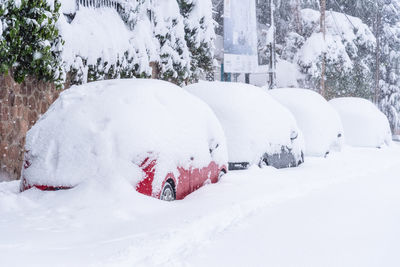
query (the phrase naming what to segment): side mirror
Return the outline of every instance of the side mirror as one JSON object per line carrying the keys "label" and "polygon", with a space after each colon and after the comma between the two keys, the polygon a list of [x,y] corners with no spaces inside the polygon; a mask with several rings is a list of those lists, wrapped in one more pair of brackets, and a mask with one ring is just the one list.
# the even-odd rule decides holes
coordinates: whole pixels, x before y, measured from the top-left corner
{"label": "side mirror", "polygon": [[291,140],[293,141],[298,138],[298,132],[294,131],[292,131],[290,137]]}

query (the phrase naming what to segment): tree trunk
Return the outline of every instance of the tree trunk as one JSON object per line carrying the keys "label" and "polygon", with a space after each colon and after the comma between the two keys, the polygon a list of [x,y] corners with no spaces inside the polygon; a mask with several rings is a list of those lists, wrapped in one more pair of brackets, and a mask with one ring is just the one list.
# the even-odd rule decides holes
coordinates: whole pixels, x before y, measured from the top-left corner
{"label": "tree trunk", "polygon": [[296,30],[298,34],[302,35],[302,23],[300,11],[301,9],[300,4],[300,0],[294,0],[292,3],[292,11],[294,15],[294,21],[296,26]]}
{"label": "tree trunk", "polygon": [[380,70],[380,31],[381,17],[379,9],[380,9],[378,5],[377,4],[376,15],[375,29],[376,45],[376,65],[375,82],[374,99],[374,103],[378,105],[379,97],[379,90]]}

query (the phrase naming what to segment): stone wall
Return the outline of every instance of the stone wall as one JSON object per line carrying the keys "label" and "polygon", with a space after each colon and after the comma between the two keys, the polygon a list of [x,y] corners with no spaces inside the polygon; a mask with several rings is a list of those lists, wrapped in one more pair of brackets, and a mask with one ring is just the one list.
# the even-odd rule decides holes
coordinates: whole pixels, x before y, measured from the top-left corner
{"label": "stone wall", "polygon": [[46,83],[38,81],[33,78],[28,78],[21,84],[16,83],[10,75],[0,75],[0,180],[10,180],[19,179],[22,165],[26,133],[38,119],[40,115],[47,111],[48,108],[58,96],[60,92],[53,84]]}

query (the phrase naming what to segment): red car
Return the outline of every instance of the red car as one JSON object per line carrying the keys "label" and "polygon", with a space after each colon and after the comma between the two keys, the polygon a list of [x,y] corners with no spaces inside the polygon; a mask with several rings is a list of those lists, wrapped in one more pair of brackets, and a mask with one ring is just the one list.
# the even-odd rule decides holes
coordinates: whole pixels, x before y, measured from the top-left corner
{"label": "red car", "polygon": [[205,184],[217,182],[221,176],[227,172],[227,153],[225,137],[222,128],[211,109],[203,102],[177,86],[163,81],[135,79],[131,80],[104,81],[74,87],[63,92],[59,98],[27,134],[25,161],[21,182],[21,192],[34,187],[41,190],[51,191],[74,188],[88,179],[102,179],[109,182],[116,177],[124,177],[140,193],[167,201],[182,199]]}

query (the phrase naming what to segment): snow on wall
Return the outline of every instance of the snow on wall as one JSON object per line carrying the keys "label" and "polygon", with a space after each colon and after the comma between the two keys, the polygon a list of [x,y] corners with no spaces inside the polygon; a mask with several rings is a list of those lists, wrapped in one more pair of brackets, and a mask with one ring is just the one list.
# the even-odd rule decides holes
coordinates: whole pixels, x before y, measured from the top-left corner
{"label": "snow on wall", "polygon": [[61,2],[60,13],[65,14],[74,14],[78,8],[76,1],[77,0],[59,0],[60,4]]}

